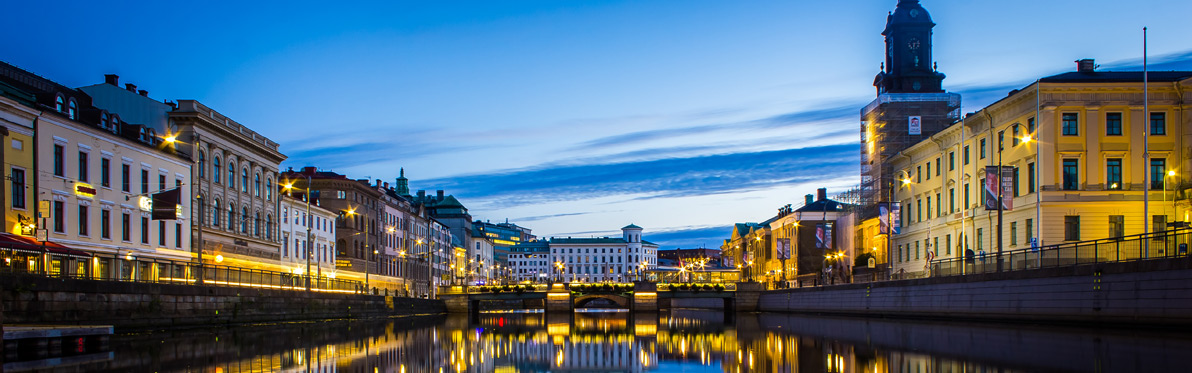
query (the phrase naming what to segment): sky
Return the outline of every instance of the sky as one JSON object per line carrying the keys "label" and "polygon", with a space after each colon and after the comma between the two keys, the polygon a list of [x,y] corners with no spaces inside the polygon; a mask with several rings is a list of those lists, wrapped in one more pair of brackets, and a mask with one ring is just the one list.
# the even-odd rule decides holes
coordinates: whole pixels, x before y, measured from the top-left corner
{"label": "sky", "polygon": [[[8,15],[0,25],[0,59],[74,88],[103,82],[103,74],[114,73],[160,100],[196,99],[281,144],[287,167],[315,166],[355,178],[393,181],[403,167],[413,190],[444,190],[463,202],[476,220],[517,222],[541,237],[619,235],[619,228],[632,223],[644,227],[644,238],[666,248],[718,247],[734,223],[765,221],[783,205],[796,204],[822,186],[832,195],[859,184],[859,111],[876,96],[872,83],[885,53],[881,31],[897,0],[797,1],[549,1],[394,1],[362,2],[246,1],[162,2],[26,1],[6,5]],[[963,94],[963,111],[973,112],[1040,77],[1075,70],[1074,60],[1094,57],[1104,70],[1141,69],[1143,26],[1149,27],[1148,53],[1151,70],[1192,70],[1192,49],[1185,21],[1192,12],[1192,1],[1008,0],[992,1],[923,0],[934,22],[934,57],[947,90]]]}

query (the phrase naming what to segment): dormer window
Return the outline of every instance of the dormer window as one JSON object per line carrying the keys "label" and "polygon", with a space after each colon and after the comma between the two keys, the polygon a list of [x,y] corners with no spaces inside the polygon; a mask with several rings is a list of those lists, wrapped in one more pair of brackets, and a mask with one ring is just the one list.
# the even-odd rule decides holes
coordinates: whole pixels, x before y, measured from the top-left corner
{"label": "dormer window", "polygon": [[107,112],[106,111],[101,113],[100,119],[99,126],[104,129],[108,129],[109,121],[109,116]]}
{"label": "dormer window", "polygon": [[68,106],[68,110],[67,114],[70,119],[74,120],[78,120],[77,112],[78,114],[77,106],[77,102],[73,98],[69,100]]}
{"label": "dormer window", "polygon": [[60,94],[56,96],[55,103],[55,110],[61,113],[65,113],[65,101],[64,97]]}

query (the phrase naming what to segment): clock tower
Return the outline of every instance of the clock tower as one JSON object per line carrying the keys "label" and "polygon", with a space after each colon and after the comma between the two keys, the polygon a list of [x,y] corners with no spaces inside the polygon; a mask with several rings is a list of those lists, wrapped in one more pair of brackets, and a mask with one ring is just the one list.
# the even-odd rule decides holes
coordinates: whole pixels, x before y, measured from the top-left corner
{"label": "clock tower", "polygon": [[927,12],[920,4],[918,0],[899,0],[895,10],[887,18],[887,23],[882,34],[885,38],[886,52],[883,71],[875,77],[874,85],[879,95],[883,93],[936,93],[943,92],[941,83],[945,76],[935,70],[935,65],[932,59],[932,30],[935,25]]}

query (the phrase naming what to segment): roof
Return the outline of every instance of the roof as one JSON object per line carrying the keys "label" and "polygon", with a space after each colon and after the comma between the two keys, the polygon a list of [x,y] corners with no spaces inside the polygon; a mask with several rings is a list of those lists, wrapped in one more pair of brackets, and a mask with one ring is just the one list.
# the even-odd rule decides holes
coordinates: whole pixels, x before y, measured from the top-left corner
{"label": "roof", "polygon": [[643,229],[643,228],[634,224],[631,224],[621,228],[622,230],[631,229]]}
{"label": "roof", "polygon": [[[1143,72],[1139,71],[1124,71],[1120,72],[1106,71],[1095,71],[1093,72],[1069,72],[1045,77],[1040,79],[1041,82],[1052,83],[1095,83],[1118,82],[1143,82]],[[1154,82],[1174,82],[1192,78],[1192,71],[1152,71],[1147,73],[1147,81]]]}
{"label": "roof", "polygon": [[436,203],[430,203],[430,205],[437,208],[444,207],[461,207],[459,208],[465,207],[452,195],[447,195],[443,200]]}
{"label": "roof", "polygon": [[643,240],[642,239],[642,243],[643,245],[652,246],[658,246],[658,244],[653,243],[649,241]]}
{"label": "roof", "polygon": [[606,237],[602,238],[550,238],[550,244],[626,244],[627,242],[622,238],[613,238]]}
{"label": "roof", "polygon": [[821,199],[823,200],[818,200],[799,208],[794,211],[798,212],[833,212],[842,211],[846,204],[829,199]]}

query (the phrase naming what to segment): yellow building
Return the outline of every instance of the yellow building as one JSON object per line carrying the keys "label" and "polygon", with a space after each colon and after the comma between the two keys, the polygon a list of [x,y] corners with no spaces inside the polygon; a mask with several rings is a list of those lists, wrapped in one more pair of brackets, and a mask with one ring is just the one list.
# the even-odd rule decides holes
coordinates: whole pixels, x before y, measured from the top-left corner
{"label": "yellow building", "polygon": [[[985,166],[1009,166],[1011,209],[1002,213],[1001,251],[1029,249],[1034,236],[1047,245],[1144,233],[1144,220],[1152,230],[1166,230],[1169,222],[1189,220],[1185,191],[1189,178],[1190,131],[1192,123],[1185,112],[1192,97],[1192,72],[1155,72],[1149,74],[1149,101],[1144,103],[1143,72],[1095,72],[1092,60],[1081,60],[1078,71],[1046,77],[990,105],[892,157],[891,164],[895,174],[895,200],[902,202],[902,234],[895,236],[891,253],[894,271],[906,277],[926,276],[928,250],[937,259],[957,258],[969,251],[977,258],[999,252],[997,211],[984,209]],[[1160,243],[1152,247],[1150,255],[1169,255],[1172,249]],[[1149,189],[1149,216],[1144,216],[1144,189]],[[1149,155],[1145,153],[1144,132],[1149,144]]]}
{"label": "yellow building", "polygon": [[35,96],[5,84],[0,84],[0,145],[0,163],[4,164],[3,171],[8,182],[0,183],[0,204],[4,210],[4,231],[16,235],[33,236],[33,229],[36,223],[36,206],[34,202],[34,193],[30,193],[30,185],[33,175],[33,123],[39,115],[38,110],[34,109]]}

